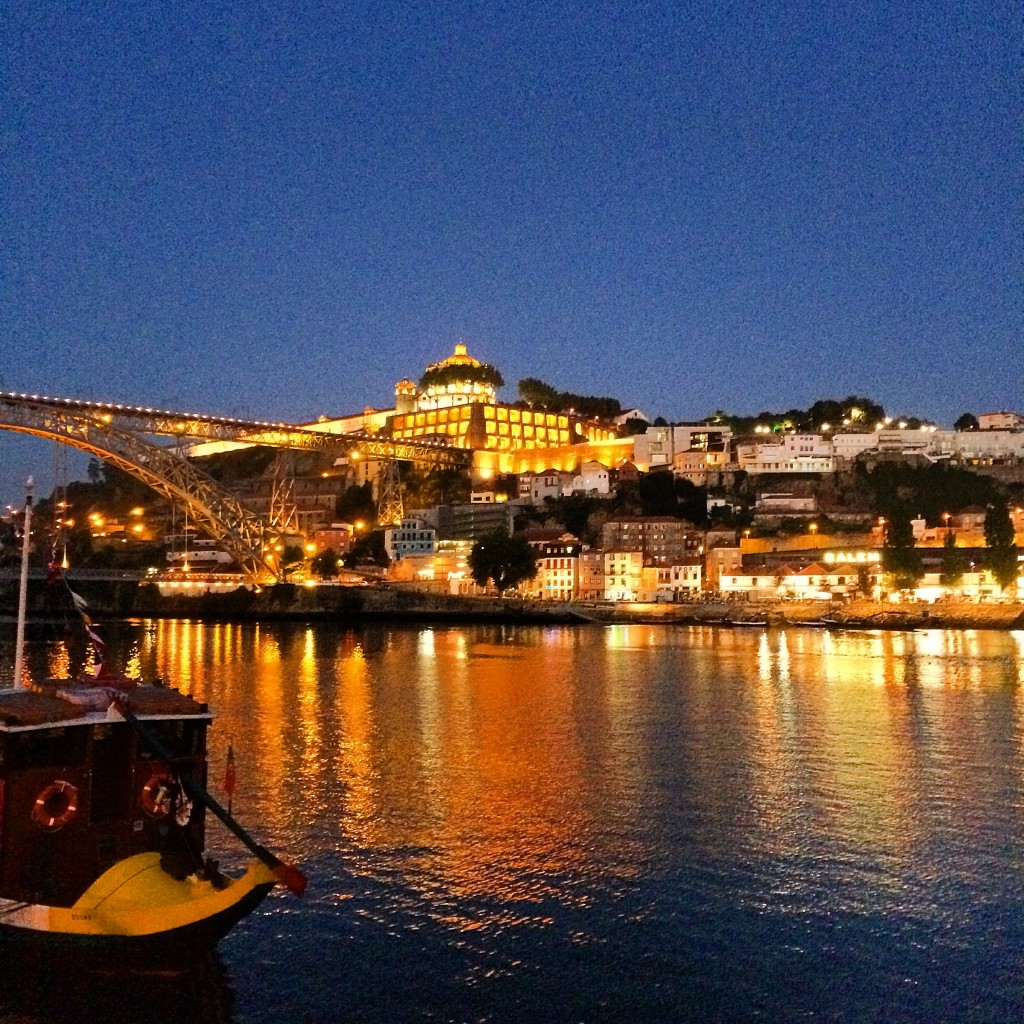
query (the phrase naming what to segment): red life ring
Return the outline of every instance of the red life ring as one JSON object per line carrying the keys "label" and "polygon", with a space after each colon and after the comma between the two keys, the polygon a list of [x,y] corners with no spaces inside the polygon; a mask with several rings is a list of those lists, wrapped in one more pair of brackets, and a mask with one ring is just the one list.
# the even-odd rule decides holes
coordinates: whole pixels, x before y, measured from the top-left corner
{"label": "red life ring", "polygon": [[77,811],[78,803],[78,788],[71,783],[63,780],[56,780],[41,791],[36,800],[31,813],[32,819],[42,828],[47,831],[57,831],[70,821]]}
{"label": "red life ring", "polygon": [[139,799],[140,806],[149,816],[160,819],[167,817],[171,809],[173,788],[175,784],[170,774],[165,772],[154,772],[142,788]]}

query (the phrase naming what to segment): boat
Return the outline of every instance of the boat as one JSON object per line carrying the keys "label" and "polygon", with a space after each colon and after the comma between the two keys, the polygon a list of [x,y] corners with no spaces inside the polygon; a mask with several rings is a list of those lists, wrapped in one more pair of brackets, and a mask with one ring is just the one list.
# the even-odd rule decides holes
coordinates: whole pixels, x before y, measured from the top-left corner
{"label": "boat", "polygon": [[[21,674],[27,555],[31,495],[27,504],[14,686],[0,691],[0,948],[31,953],[98,957],[102,963],[151,966],[194,957],[201,949],[210,949],[279,883],[300,894],[307,884],[304,874],[257,843],[207,790],[207,732],[213,717],[207,705],[158,681],[144,684],[106,673],[26,687]],[[231,877],[205,854],[205,826],[211,812],[254,854],[242,873]]]}

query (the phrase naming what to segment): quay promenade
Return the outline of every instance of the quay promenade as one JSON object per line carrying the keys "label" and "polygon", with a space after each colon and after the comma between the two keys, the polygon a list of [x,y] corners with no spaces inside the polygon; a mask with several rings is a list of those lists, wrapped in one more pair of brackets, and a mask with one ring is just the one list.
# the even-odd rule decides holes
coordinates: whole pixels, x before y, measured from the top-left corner
{"label": "quay promenade", "polygon": [[[359,620],[476,621],[554,623],[626,623],[701,624],[743,627],[754,625],[908,629],[913,628],[1024,629],[1024,601],[981,603],[951,600],[927,604],[856,600],[839,605],[812,601],[729,602],[713,600],[657,604],[614,602],[545,602],[513,598],[438,595],[386,584],[312,587],[296,584],[278,584],[260,590],[241,588],[224,593],[161,595],[157,586],[128,579],[73,579],[74,589],[86,599],[93,614],[115,618],[182,618],[217,621],[298,620],[318,621]],[[49,619],[74,614],[66,595],[35,579],[29,587],[30,616]],[[0,615],[15,615],[18,585],[12,580],[0,580]]]}

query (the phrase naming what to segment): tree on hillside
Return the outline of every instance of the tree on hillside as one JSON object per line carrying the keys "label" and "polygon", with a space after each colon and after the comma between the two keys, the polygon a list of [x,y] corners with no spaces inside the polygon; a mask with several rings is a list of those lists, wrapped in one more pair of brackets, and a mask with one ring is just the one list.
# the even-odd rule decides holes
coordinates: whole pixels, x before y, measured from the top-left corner
{"label": "tree on hillside", "polygon": [[372,491],[372,485],[368,482],[362,485],[351,485],[338,497],[335,508],[335,514],[340,522],[355,522],[359,520],[366,522],[374,522],[376,515],[376,508]]}
{"label": "tree on hillside", "polygon": [[924,467],[894,463],[880,463],[868,473],[858,468],[857,473],[869,495],[872,511],[888,518],[890,505],[895,498],[908,502],[931,524],[941,524],[943,513],[955,513],[973,504],[985,506],[1001,498],[1001,494],[994,480],[967,469],[940,464],[935,464]]}
{"label": "tree on hillside", "polygon": [[954,534],[948,530],[944,541],[940,577],[940,581],[943,586],[950,589],[960,585],[968,566],[968,561],[963,551],[956,546],[956,539]]}
{"label": "tree on hillside", "polygon": [[559,399],[559,394],[555,388],[536,378],[526,378],[518,381],[518,388],[521,399],[532,406],[551,409],[557,406]]}
{"label": "tree on hillside", "polygon": [[601,500],[583,495],[571,495],[558,500],[552,503],[552,510],[558,519],[568,532],[579,538],[583,538],[590,516],[601,505]]}
{"label": "tree on hillside", "polygon": [[582,416],[603,419],[611,419],[619,415],[622,411],[621,403],[616,399],[602,396],[586,396],[568,392],[560,392],[546,383],[536,378],[524,378],[517,383],[522,401],[533,407],[539,407],[554,412],[566,412],[573,411]]}
{"label": "tree on hillside", "polygon": [[1017,547],[1014,542],[1014,528],[1007,504],[1001,500],[988,505],[984,526],[988,567],[1001,587],[1005,588],[1015,584],[1019,572]]}
{"label": "tree on hillside", "polygon": [[872,585],[870,569],[866,563],[860,563],[857,568],[857,572],[856,593],[861,596],[870,596],[872,591]]}
{"label": "tree on hillside", "polygon": [[639,493],[643,514],[649,516],[675,516],[677,508],[677,500],[674,483],[675,479],[671,472],[655,471],[641,475],[639,481]]}
{"label": "tree on hillside", "polygon": [[386,550],[384,538],[384,530],[380,529],[358,534],[353,545],[343,558],[343,565],[347,568],[354,568],[359,565],[371,564],[384,567],[388,565],[390,561]]}
{"label": "tree on hillside", "polygon": [[873,429],[876,423],[885,421],[885,408],[869,398],[855,395],[849,395],[842,399],[824,399],[816,401],[806,410],[793,408],[783,412],[764,410],[753,416],[734,415],[722,410],[717,410],[708,418],[711,422],[729,425],[736,435],[751,434],[756,426],[768,427],[776,431],[793,430],[804,432],[819,432],[826,423],[833,430],[844,427],[852,429]]}
{"label": "tree on hillside", "polygon": [[425,508],[446,504],[470,502],[471,482],[468,473],[457,467],[435,467],[423,468],[411,463],[402,466],[402,483],[405,506],[411,508]]}
{"label": "tree on hillside", "polygon": [[302,547],[298,545],[285,545],[281,554],[280,561],[280,566],[284,579],[287,580],[292,572],[299,568],[304,563],[304,553]]}
{"label": "tree on hillside", "polygon": [[623,435],[628,437],[642,435],[646,434],[649,425],[648,421],[638,417],[630,417],[622,426]]}
{"label": "tree on hillside", "polygon": [[904,503],[892,502],[885,526],[885,539],[882,551],[882,569],[891,576],[897,590],[908,590],[913,588],[923,575],[923,565],[921,557],[916,549],[910,514]]}
{"label": "tree on hillside", "polygon": [[818,432],[826,422],[833,430],[841,426],[872,426],[886,417],[884,407],[868,398],[854,395],[850,395],[841,400],[822,400],[815,402],[801,418],[800,428]]}
{"label": "tree on hillside", "polygon": [[472,547],[469,563],[472,576],[477,586],[486,587],[488,580],[492,580],[497,590],[501,593],[535,577],[537,572],[536,558],[533,550],[522,537],[515,536],[509,537],[504,531],[498,530],[485,536]]}
{"label": "tree on hillside", "polygon": [[971,412],[965,412],[953,422],[954,430],[959,431],[977,431],[980,425],[978,419]]}
{"label": "tree on hillside", "polygon": [[701,525],[707,518],[707,493],[705,488],[698,488],[689,481],[666,471],[652,471],[640,476],[638,490],[642,514],[649,516],[674,516]]}
{"label": "tree on hillside", "polygon": [[421,377],[419,383],[421,388],[436,387],[443,387],[447,385],[460,385],[467,381],[483,384],[498,389],[504,385],[504,379],[495,367],[485,362],[478,365],[456,364],[436,365],[427,369]]}
{"label": "tree on hillside", "polygon": [[328,547],[313,558],[310,564],[311,571],[321,579],[330,579],[338,576],[338,557],[333,548]]}

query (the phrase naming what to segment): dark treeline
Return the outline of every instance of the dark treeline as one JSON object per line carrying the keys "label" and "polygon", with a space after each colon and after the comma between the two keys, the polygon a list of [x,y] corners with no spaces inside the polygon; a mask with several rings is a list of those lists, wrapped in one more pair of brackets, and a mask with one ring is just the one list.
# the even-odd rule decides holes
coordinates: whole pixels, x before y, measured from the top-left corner
{"label": "dark treeline", "polygon": [[622,406],[618,400],[610,397],[588,396],[579,395],[569,392],[561,392],[537,378],[526,378],[517,382],[522,401],[531,406],[554,412],[573,412],[582,416],[603,419],[612,419],[621,414]]}
{"label": "dark treeline", "polygon": [[[763,411],[755,415],[740,415],[718,410],[709,417],[710,421],[727,425],[738,435],[753,433],[756,426],[766,426],[778,431],[819,432],[825,427],[834,430],[844,427],[856,429],[873,430],[877,423],[886,421],[886,411],[882,405],[866,397],[850,395],[843,399],[820,399],[806,409],[793,408],[783,412]],[[908,426],[919,427],[923,421],[915,418],[906,420]]]}

